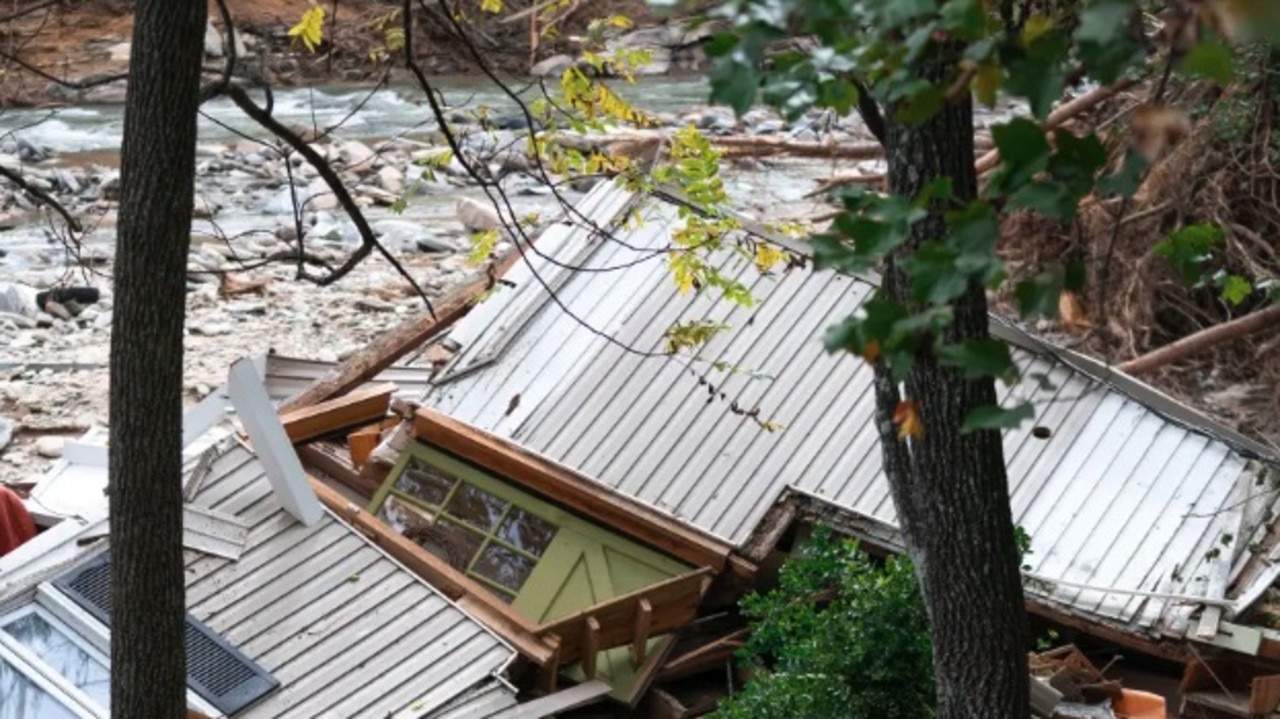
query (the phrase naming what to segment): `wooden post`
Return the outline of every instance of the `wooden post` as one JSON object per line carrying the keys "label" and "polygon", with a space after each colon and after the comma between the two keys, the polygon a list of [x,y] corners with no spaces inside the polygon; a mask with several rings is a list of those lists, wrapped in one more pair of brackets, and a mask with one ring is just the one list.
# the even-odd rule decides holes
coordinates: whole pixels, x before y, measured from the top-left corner
{"label": "wooden post", "polygon": [[596,617],[587,617],[585,621],[584,647],[583,649],[582,666],[584,674],[587,679],[595,679],[597,670],[597,661],[600,643],[599,636],[601,627]]}
{"label": "wooden post", "polygon": [[633,665],[638,667],[644,663],[649,636],[652,625],[653,608],[651,602],[647,599],[641,599],[637,605],[632,646],[632,653]]}

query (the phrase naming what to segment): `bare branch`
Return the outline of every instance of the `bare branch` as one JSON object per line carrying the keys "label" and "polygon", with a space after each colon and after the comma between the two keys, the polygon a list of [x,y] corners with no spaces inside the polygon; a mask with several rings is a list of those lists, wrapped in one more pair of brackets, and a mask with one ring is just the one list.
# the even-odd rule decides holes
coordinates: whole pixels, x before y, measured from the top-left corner
{"label": "bare branch", "polygon": [[4,166],[0,166],[0,175],[16,185],[45,205],[51,208],[61,216],[71,230],[77,233],[82,232],[82,227],[79,221],[71,215],[69,211],[56,199],[47,192],[31,184],[18,173]]}

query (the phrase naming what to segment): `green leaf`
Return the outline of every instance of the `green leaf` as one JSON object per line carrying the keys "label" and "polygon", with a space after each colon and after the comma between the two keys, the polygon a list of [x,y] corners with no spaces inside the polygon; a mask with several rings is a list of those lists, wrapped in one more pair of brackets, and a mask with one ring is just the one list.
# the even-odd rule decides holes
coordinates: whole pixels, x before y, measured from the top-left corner
{"label": "green leaf", "polygon": [[995,377],[1010,384],[1016,379],[1017,371],[1007,344],[997,339],[969,339],[961,344],[944,345],[938,348],[937,353],[941,365],[962,369],[964,379],[979,379],[985,377]]}
{"label": "green leaf", "polygon": [[1222,298],[1234,306],[1238,306],[1253,293],[1253,285],[1247,280],[1237,275],[1231,274],[1227,274],[1223,279],[1221,283],[1221,294]]}
{"label": "green leaf", "polygon": [[1095,0],[1086,6],[1080,17],[1080,25],[1076,32],[1077,51],[1090,75],[1105,85],[1115,82],[1126,69],[1142,61],[1143,51],[1131,35],[1131,17],[1139,8],[1133,0]]}
{"label": "green leaf", "polygon": [[1130,148],[1126,153],[1122,166],[1116,173],[1100,178],[1096,185],[1099,196],[1106,197],[1118,195],[1124,197],[1130,197],[1137,191],[1149,163],[1139,152]]}
{"label": "green leaf", "polygon": [[968,286],[968,276],[957,269],[955,252],[941,243],[927,242],[920,245],[915,252],[901,260],[901,267],[912,280],[911,285],[913,298],[918,301],[933,304],[944,304],[964,294]]}
{"label": "green leaf", "polygon": [[1210,224],[1196,224],[1181,228],[1156,244],[1153,251],[1170,262],[1186,284],[1195,285],[1203,280],[1204,265],[1208,262],[1213,248],[1222,241],[1224,234],[1221,228]]}
{"label": "green leaf", "polygon": [[1013,188],[1019,187],[1031,181],[1034,176],[1047,167],[1051,148],[1039,124],[1024,118],[1019,118],[993,128],[992,133],[993,140],[1000,154],[1003,167],[999,180],[1002,186]]}
{"label": "green leaf", "polygon": [[990,429],[1010,429],[1015,428],[1023,422],[1034,418],[1034,410],[1030,402],[1025,402],[1009,408],[988,405],[974,408],[965,419],[961,429],[963,434]]}
{"label": "green leaf", "polygon": [[1229,83],[1234,73],[1234,65],[1232,51],[1224,44],[1217,41],[1201,41],[1192,48],[1179,64],[1179,69],[1186,74],[1206,77],[1215,81],[1221,85],[1225,85]]}
{"label": "green leaf", "polygon": [[1009,197],[1007,210],[1031,209],[1045,216],[1058,219],[1070,219],[1078,209],[1078,200],[1063,183],[1051,181],[1030,183],[1017,190]]}
{"label": "green leaf", "polygon": [[1032,279],[1019,282],[1015,288],[1015,296],[1018,301],[1020,313],[1024,318],[1036,316],[1057,317],[1059,298],[1063,288],[1063,278],[1061,272],[1051,270],[1042,273]]}

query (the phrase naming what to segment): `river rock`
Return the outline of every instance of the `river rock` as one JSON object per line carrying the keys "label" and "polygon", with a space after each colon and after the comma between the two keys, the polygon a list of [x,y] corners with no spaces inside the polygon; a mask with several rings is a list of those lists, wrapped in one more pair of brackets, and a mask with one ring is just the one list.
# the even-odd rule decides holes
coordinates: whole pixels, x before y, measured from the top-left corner
{"label": "river rock", "polygon": [[339,157],[348,167],[363,170],[369,170],[377,157],[376,153],[364,143],[352,140],[343,142],[339,150]]}
{"label": "river rock", "polygon": [[13,434],[13,425],[11,421],[4,417],[0,417],[0,453],[11,443]]}
{"label": "river rock", "polygon": [[390,165],[386,165],[379,169],[377,176],[378,185],[384,190],[398,196],[404,193],[405,186],[405,178],[403,173],[397,168]]}
{"label": "river rock", "polygon": [[62,456],[65,445],[65,438],[54,436],[41,436],[35,443],[34,448],[37,455],[49,459],[56,459]]}
{"label": "river rock", "polygon": [[196,219],[211,219],[220,207],[216,203],[205,196],[198,194],[193,199],[193,217]]}
{"label": "river rock", "polygon": [[32,318],[38,313],[37,292],[35,288],[19,283],[6,282],[8,283],[0,283],[0,312]]}
{"label": "river rock", "polygon": [[531,76],[542,77],[560,76],[564,71],[575,63],[575,59],[567,54],[558,54],[544,59],[533,65],[530,71]]}
{"label": "river rock", "polygon": [[106,48],[108,58],[111,62],[118,63],[127,63],[130,57],[132,44],[129,42],[121,42],[112,45]]}
{"label": "river rock", "polygon": [[321,178],[317,177],[309,183],[306,189],[307,197],[306,208],[313,211],[332,210],[338,208],[338,201],[326,182]]}
{"label": "river rock", "polygon": [[498,214],[491,205],[469,197],[464,197],[457,203],[456,212],[457,218],[468,231],[475,232],[502,229],[502,222]]}

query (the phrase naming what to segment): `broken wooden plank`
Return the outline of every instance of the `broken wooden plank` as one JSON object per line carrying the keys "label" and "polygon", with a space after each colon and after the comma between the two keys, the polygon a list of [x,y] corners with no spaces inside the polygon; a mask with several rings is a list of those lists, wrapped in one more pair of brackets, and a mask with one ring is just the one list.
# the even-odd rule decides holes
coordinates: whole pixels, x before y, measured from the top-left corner
{"label": "broken wooden plank", "polygon": [[601,629],[599,621],[593,615],[585,618],[581,663],[583,672],[587,679],[595,679],[597,670],[597,661],[600,648],[600,637]]}
{"label": "broken wooden plank", "polygon": [[358,470],[364,466],[381,439],[382,423],[377,423],[356,430],[348,434],[347,439],[348,450],[353,467]]}
{"label": "broken wooden plank", "polygon": [[308,407],[280,414],[280,419],[290,440],[296,444],[355,426],[381,420],[386,416],[391,396],[397,388],[391,384],[380,384],[361,388],[342,396]]}
{"label": "broken wooden plank", "polygon": [[593,518],[600,523],[698,567],[708,566],[718,571],[724,566],[732,548],[727,544],[686,527],[674,519],[617,494],[602,486],[513,444],[428,408],[421,408],[416,413],[413,430],[418,439],[449,452]]}
{"label": "broken wooden plank", "polygon": [[669,660],[657,675],[659,680],[665,682],[703,672],[717,667],[721,667],[732,658],[737,651],[744,646],[750,629],[741,628]]}
{"label": "broken wooden plank", "polygon": [[367,499],[372,499],[380,487],[382,482],[366,478],[352,466],[347,450],[337,443],[325,441],[314,441],[294,447],[304,465],[313,469],[341,483]]}
{"label": "broken wooden plank", "polygon": [[474,615],[490,629],[504,638],[520,653],[542,667],[553,659],[554,642],[539,635],[540,631],[484,587],[455,569],[419,545],[404,537],[373,515],[346,500],[340,493],[314,478],[309,478],[311,486],[322,503],[336,516],[359,531],[373,543],[428,583],[437,591],[456,602],[462,609]]}
{"label": "broken wooden plank", "polygon": [[740,552],[742,556],[755,563],[763,562],[776,547],[781,538],[791,526],[797,515],[797,509],[793,502],[783,498],[773,505],[753,531],[751,537]]}
{"label": "broken wooden plank", "polygon": [[513,251],[497,261],[484,277],[464,286],[447,297],[434,303],[434,318],[430,312],[409,319],[344,362],[332,372],[321,378],[283,404],[281,410],[287,412],[311,406],[351,391],[368,381],[435,335],[451,326],[468,313],[475,302],[493,287],[496,278],[501,277],[517,262],[521,255],[519,251]]}
{"label": "broken wooden plank", "polygon": [[540,719],[594,703],[608,695],[613,690],[609,684],[600,680],[591,680],[503,710],[492,717],[492,719]]}
{"label": "broken wooden plank", "polygon": [[560,642],[557,637],[552,636],[544,638],[551,647],[551,652],[547,660],[542,666],[539,673],[539,688],[545,693],[550,694],[556,690],[557,680],[561,665],[560,656]]}
{"label": "broken wooden plank", "polygon": [[634,666],[638,667],[644,663],[648,641],[652,630],[653,618],[653,609],[652,604],[648,599],[642,598],[638,603],[635,619],[632,642],[632,661]]}
{"label": "broken wooden plank", "polygon": [[560,638],[561,660],[565,665],[581,659],[586,649],[585,621],[588,617],[595,618],[602,629],[594,640],[601,650],[629,644],[634,640],[634,629],[643,599],[648,601],[651,613],[650,635],[662,634],[687,625],[696,618],[701,599],[710,581],[710,570],[705,568],[700,570],[614,598],[539,627],[538,632],[541,636],[554,635]]}

